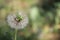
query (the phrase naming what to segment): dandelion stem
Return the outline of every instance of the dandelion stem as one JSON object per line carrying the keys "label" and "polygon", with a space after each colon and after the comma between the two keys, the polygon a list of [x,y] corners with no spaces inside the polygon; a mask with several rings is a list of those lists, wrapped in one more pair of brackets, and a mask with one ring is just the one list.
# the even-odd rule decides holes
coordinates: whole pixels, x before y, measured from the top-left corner
{"label": "dandelion stem", "polygon": [[17,40],[17,29],[15,29],[15,40]]}

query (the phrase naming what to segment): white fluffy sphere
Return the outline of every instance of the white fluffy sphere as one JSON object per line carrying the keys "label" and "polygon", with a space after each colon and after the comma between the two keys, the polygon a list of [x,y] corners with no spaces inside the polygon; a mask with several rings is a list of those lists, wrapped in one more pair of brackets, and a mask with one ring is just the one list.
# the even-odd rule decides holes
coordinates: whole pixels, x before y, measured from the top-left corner
{"label": "white fluffy sphere", "polygon": [[7,21],[11,28],[18,29],[22,29],[27,26],[29,21],[28,20],[28,15],[27,17],[26,13],[20,12],[18,12],[19,15],[23,17],[21,21],[17,22],[15,19],[16,17],[16,13],[14,14],[9,14],[7,17]]}

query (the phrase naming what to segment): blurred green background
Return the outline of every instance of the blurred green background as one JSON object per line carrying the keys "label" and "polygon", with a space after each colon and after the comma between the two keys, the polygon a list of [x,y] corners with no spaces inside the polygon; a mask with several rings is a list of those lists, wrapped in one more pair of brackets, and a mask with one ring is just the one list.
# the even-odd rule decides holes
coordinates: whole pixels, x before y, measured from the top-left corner
{"label": "blurred green background", "polygon": [[[50,29],[53,29],[54,31],[56,31],[56,29],[60,29],[60,24],[58,24],[60,22],[59,18],[60,18],[60,12],[59,11],[57,11],[57,13],[55,12],[57,15],[54,16],[53,12],[50,11],[44,11],[42,9],[38,10],[39,8],[38,7],[36,8],[35,6],[32,7],[32,10],[36,10],[34,12],[32,12],[33,14],[28,15],[29,16],[29,25],[25,28],[23,30],[18,30],[18,33],[17,33],[17,40],[49,40],[51,34],[51,38],[53,34],[55,34],[55,32],[50,32],[51,30]],[[14,12],[18,10],[24,10],[25,12],[30,13],[28,11],[30,7],[36,3],[36,0],[0,0],[0,40],[14,40],[14,34],[15,34],[15,32],[14,29],[11,29],[8,24],[7,21],[6,21],[7,19],[6,18],[8,14],[10,14],[11,12]],[[54,24],[53,21],[55,20],[55,25],[53,27],[50,27],[50,25],[49,24]],[[36,11],[39,11],[39,12],[41,11],[41,12],[44,12],[42,14],[38,14],[38,12],[37,12],[37,14],[35,14],[36,13]],[[60,10],[60,8],[57,8],[57,10]],[[33,18],[38,18],[35,20]],[[30,15],[33,15],[33,16],[30,16]],[[50,19],[48,19],[48,16]],[[34,7],[35,9],[33,9]],[[56,10],[56,8],[54,8]],[[36,17],[35,15],[37,15]],[[47,17],[46,19],[45,17]],[[41,37],[42,39],[40,39]],[[60,5],[60,2],[59,5]],[[46,6],[48,6],[46,5]],[[58,15],[59,14],[59,16]],[[55,17],[55,19],[54,18]],[[59,6],[60,7],[60,6]],[[38,9],[37,8],[38,8]],[[53,9],[52,9],[53,10]],[[47,13],[47,14],[46,13]],[[43,14],[44,14],[44,15]],[[45,14],[46,14],[46,15]],[[54,16],[54,17],[53,16]],[[53,19],[54,19],[54,20]],[[53,21],[52,21],[53,20]],[[51,22],[52,22],[52,23]],[[55,36],[55,35],[54,36]],[[55,38],[55,37],[54,37]]]}

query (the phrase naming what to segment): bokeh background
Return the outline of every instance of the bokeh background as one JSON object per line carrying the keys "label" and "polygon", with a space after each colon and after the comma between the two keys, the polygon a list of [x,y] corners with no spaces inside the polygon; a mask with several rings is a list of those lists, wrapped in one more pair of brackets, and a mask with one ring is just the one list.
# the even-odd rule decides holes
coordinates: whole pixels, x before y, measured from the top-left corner
{"label": "bokeh background", "polygon": [[[14,40],[14,36],[15,32],[14,29],[10,28],[10,27],[7,22],[6,20],[8,20],[6,18],[9,13],[10,15],[11,11],[13,13],[18,10],[22,10],[26,12],[28,15],[29,19],[29,23],[26,28],[22,29],[23,30],[18,30],[17,36],[17,40],[60,40],[59,38],[60,38],[59,34],[60,36],[60,0],[0,0],[0,40]],[[31,9],[31,10],[30,11],[30,9]],[[38,13],[38,11],[39,11],[39,12]]]}

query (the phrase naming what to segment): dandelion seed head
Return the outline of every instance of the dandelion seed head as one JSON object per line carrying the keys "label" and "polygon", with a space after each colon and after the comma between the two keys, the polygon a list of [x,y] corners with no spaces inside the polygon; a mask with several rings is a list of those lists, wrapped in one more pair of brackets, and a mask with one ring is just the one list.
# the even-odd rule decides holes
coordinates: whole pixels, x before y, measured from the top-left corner
{"label": "dandelion seed head", "polygon": [[7,17],[7,21],[11,28],[18,29],[22,29],[28,25],[28,18],[26,14],[27,13],[19,12],[18,11],[18,15],[21,16],[22,20],[20,22],[19,19],[14,19],[16,18],[16,14],[9,14]]}

